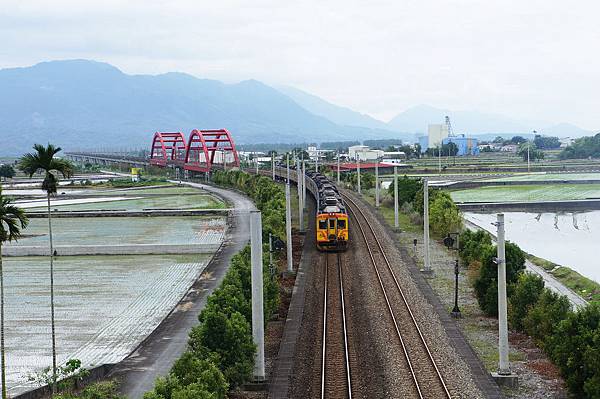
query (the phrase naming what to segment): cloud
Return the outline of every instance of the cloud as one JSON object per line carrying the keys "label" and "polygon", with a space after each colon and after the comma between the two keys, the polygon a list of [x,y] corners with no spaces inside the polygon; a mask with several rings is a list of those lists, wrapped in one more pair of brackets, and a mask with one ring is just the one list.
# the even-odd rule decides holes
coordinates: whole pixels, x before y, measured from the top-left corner
{"label": "cloud", "polygon": [[339,1],[180,1],[65,1],[3,0],[0,10],[0,67],[19,66],[50,59],[89,58],[110,62],[129,73],[160,73],[177,70],[203,77],[232,81],[253,78],[276,84],[294,85],[332,101],[381,118],[389,118],[408,107],[421,103],[452,109],[472,109],[552,122],[569,121],[590,129],[600,127],[595,89],[600,83],[600,53],[596,51],[600,36],[596,18],[600,13],[600,5],[594,1],[562,2],[508,0],[504,1]]}

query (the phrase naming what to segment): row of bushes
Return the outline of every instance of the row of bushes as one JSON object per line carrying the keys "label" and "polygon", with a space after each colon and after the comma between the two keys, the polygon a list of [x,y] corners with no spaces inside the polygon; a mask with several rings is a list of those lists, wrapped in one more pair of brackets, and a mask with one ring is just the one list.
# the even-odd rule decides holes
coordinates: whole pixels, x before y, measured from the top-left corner
{"label": "row of bushes", "polygon": [[[254,364],[255,346],[252,339],[251,316],[251,249],[247,245],[242,251],[234,256],[222,283],[208,298],[206,306],[199,315],[200,324],[194,327],[189,335],[187,351],[175,363],[168,375],[157,379],[154,390],[146,393],[143,399],[225,398],[229,389],[234,388],[248,381],[251,376]],[[264,302],[264,318],[266,322],[278,307],[278,286],[276,280],[271,275],[267,267],[263,266]],[[268,253],[264,254],[263,265],[268,265]]]}
{"label": "row of bushes", "polygon": [[263,235],[267,237],[269,233],[285,241],[285,194],[279,185],[272,181],[272,179],[264,176],[251,174],[238,170],[230,170],[226,171],[214,171],[212,178],[213,182],[217,184],[233,187],[247,194],[253,201],[262,214],[262,219]]}
{"label": "row of bushes", "polygon": [[[515,244],[506,242],[506,260],[508,308],[508,318],[511,329],[528,334],[548,355],[553,362],[558,366],[570,392],[577,397],[600,398],[600,306],[596,303],[574,311],[567,297],[557,294],[546,287],[542,278],[536,275],[525,272],[525,253]],[[497,265],[493,262],[498,250],[485,230],[474,232],[467,230],[462,233],[460,243],[460,256],[464,264],[468,266],[471,279],[480,307],[488,315],[497,317]]]}

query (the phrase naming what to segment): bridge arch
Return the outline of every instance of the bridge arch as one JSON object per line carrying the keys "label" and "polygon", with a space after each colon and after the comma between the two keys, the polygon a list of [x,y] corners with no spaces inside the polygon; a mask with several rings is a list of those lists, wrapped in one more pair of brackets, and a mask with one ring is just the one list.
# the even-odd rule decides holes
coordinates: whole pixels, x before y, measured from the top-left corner
{"label": "bridge arch", "polygon": [[180,132],[155,132],[152,143],[150,162],[152,165],[165,166],[169,163],[184,163],[187,152],[187,147],[184,135]]}
{"label": "bridge arch", "polygon": [[205,130],[194,129],[191,133],[189,139],[185,159],[185,169],[194,171],[207,172],[211,170],[214,165],[225,167],[228,165],[238,167],[240,166],[239,158],[231,135],[227,129]]}

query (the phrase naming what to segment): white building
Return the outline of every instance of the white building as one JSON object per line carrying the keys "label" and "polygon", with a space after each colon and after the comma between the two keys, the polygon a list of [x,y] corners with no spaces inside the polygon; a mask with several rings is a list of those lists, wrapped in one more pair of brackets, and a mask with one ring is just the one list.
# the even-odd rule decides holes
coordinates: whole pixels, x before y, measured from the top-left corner
{"label": "white building", "polygon": [[448,128],[446,124],[428,124],[428,148],[434,148],[442,145],[442,141],[449,136]]}
{"label": "white building", "polygon": [[380,150],[370,149],[370,147],[362,145],[358,145],[349,147],[348,152],[349,158],[353,160],[369,161],[373,161],[384,156],[384,151]]}

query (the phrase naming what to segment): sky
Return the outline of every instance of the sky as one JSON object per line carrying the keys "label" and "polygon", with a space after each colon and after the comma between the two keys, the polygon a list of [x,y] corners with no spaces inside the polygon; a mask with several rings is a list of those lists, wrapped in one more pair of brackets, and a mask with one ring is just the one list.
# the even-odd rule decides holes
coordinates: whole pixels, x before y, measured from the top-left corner
{"label": "sky", "polygon": [[108,62],[129,74],[154,74],[176,71],[227,82],[256,79],[272,85],[290,85],[317,95],[331,102],[386,120],[412,106],[423,104],[454,110],[473,110],[550,123],[568,122],[590,130],[600,130],[600,24],[600,2],[585,0],[571,2],[547,0],[373,1],[191,0],[174,1],[142,0],[117,1],[57,0],[0,0],[0,68],[30,65],[47,60],[82,58]]}

